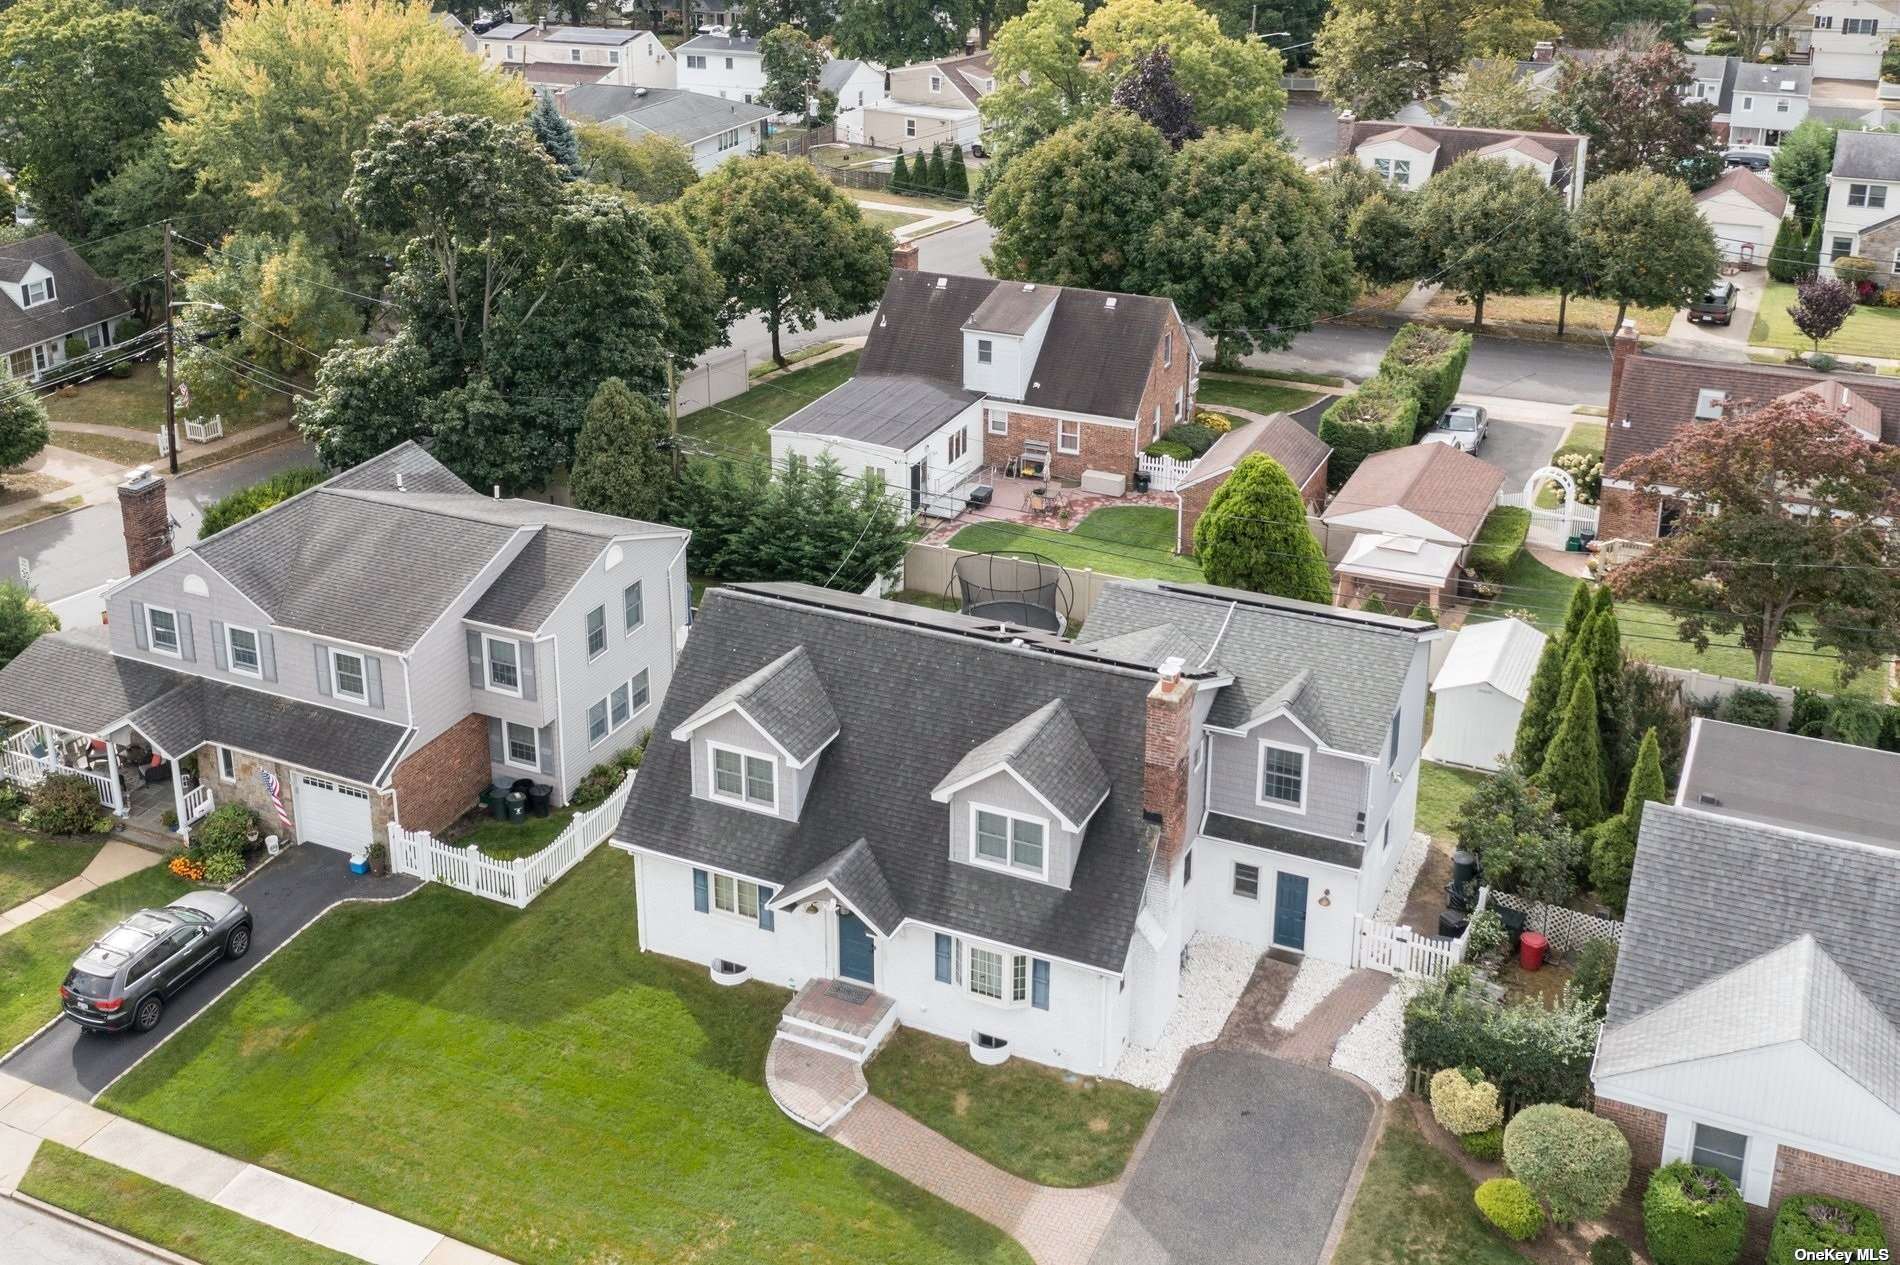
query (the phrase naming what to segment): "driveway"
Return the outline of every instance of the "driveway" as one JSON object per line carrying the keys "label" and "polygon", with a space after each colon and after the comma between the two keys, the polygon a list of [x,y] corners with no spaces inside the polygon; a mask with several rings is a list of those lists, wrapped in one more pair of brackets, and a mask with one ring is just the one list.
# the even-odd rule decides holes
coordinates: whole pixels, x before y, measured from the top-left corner
{"label": "driveway", "polygon": [[215,1000],[263,958],[338,901],[348,897],[392,898],[413,890],[421,881],[404,875],[378,879],[350,875],[346,852],[307,844],[287,850],[233,891],[254,913],[253,947],[244,959],[219,961],[169,1002],[157,1028],[149,1034],[90,1034],[62,1019],[0,1065],[0,1069],[29,1082],[83,1101],[90,1101],[150,1049]]}
{"label": "driveway", "polygon": [[1737,288],[1737,307],[1728,326],[1689,322],[1687,308],[1679,309],[1675,314],[1665,339],[1657,345],[1656,350],[1710,359],[1747,363],[1752,328],[1762,303],[1768,278],[1764,269],[1746,269],[1729,278]]}
{"label": "driveway", "polygon": [[[1566,405],[1607,404],[1611,359],[1606,346],[1504,338],[1489,333],[1476,336],[1461,388],[1463,392]],[[1395,330],[1330,322],[1299,335],[1286,350],[1243,356],[1245,366],[1266,370],[1290,368],[1339,374],[1359,383],[1374,374]],[[1212,343],[1197,335],[1196,345],[1205,357],[1211,358]]]}
{"label": "driveway", "polygon": [[1104,1236],[1093,1265],[1317,1265],[1373,1117],[1373,1105],[1364,1090],[1329,1071],[1239,1049],[1217,1048],[1204,1052],[1184,1069],[1127,1184],[1122,1203]]}
{"label": "driveway", "polygon": [[1478,455],[1486,462],[1504,471],[1506,478],[1503,491],[1514,494],[1521,491],[1524,483],[1533,472],[1548,464],[1564,433],[1563,428],[1552,424],[1498,418],[1493,416],[1490,420],[1484,443]]}

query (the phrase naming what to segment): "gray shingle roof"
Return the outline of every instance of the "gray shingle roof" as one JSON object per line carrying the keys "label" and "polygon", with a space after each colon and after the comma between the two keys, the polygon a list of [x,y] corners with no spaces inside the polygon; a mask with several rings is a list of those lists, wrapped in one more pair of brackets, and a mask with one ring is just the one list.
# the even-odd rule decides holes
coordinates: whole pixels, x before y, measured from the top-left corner
{"label": "gray shingle roof", "polygon": [[1699,718],[1694,721],[1688,757],[1680,778],[1679,798],[1685,806],[1810,833],[1900,849],[1900,754]]}
{"label": "gray shingle roof", "polygon": [[1356,843],[1314,835],[1271,824],[1210,812],[1202,825],[1202,832],[1208,836],[1350,868],[1359,868],[1364,858],[1364,847]]}
{"label": "gray shingle roof", "polygon": [[1480,150],[1517,137],[1530,137],[1560,157],[1551,182],[1554,187],[1568,188],[1584,146],[1583,138],[1570,133],[1458,127],[1441,125],[1406,125],[1388,120],[1359,120],[1351,124],[1344,150],[1351,154],[1368,141],[1402,127],[1436,144],[1439,149],[1433,167],[1434,172],[1443,171],[1455,162]]}
{"label": "gray shingle roof", "polygon": [[542,38],[548,42],[608,46],[621,46],[634,40],[646,32],[641,30],[585,26],[559,26],[550,28]]}
{"label": "gray shingle roof", "polygon": [[1811,66],[1781,65],[1758,63],[1742,63],[1738,65],[1734,90],[1742,92],[1806,96],[1810,92],[1812,77]]}
{"label": "gray shingle roof", "polygon": [[674,50],[675,54],[708,51],[759,54],[760,38],[741,35],[698,34],[693,38],[677,46]]}
{"label": "gray shingle roof", "polygon": [[379,455],[341,472],[328,480],[327,486],[335,489],[397,491],[399,476],[403,490],[419,493],[455,493],[474,494],[475,490],[450,471],[416,441],[405,441]]}
{"label": "gray shingle roof", "polygon": [[1060,288],[1027,283],[996,286],[964,323],[964,328],[976,331],[1020,335],[1028,331],[1035,323],[1056,301],[1060,292]]}
{"label": "gray shingle roof", "polygon": [[[1142,820],[1142,733],[1152,675],[997,638],[979,621],[791,585],[710,589],[666,697],[646,758],[615,838],[687,861],[782,883],[811,871],[838,852],[841,840],[865,839],[904,914],[929,924],[1118,973],[1123,967],[1150,864],[1155,831]],[[948,806],[932,802],[930,790],[970,748],[994,735],[999,720],[1058,698],[1072,711],[1110,782],[1109,798],[1089,822],[1068,890],[950,860]],[[689,747],[664,737],[721,692],[798,647],[802,648],[839,717],[839,735],[820,757],[798,823],[692,797]]]}
{"label": "gray shingle roof", "polygon": [[890,374],[859,374],[772,427],[775,431],[846,438],[903,452],[922,442],[981,397],[952,384],[928,378]]}
{"label": "gray shingle roof", "polygon": [[1138,630],[1167,624],[1210,649],[1214,665],[1236,679],[1220,690],[1207,721],[1219,727],[1238,728],[1303,672],[1308,673],[1317,722],[1325,726],[1329,745],[1372,758],[1383,753],[1392,716],[1402,702],[1408,673],[1420,638],[1435,631],[1430,625],[1236,590],[1145,581],[1108,584],[1085,623],[1081,639],[1085,648]]}
{"label": "gray shingle roof", "polygon": [[711,698],[689,717],[678,723],[678,729],[692,729],[731,706],[737,706],[798,764],[806,761],[839,733],[839,718],[804,647],[795,647]]}
{"label": "gray shingle roof", "polygon": [[590,83],[574,87],[563,99],[564,110],[571,116],[614,126],[635,136],[652,133],[666,136],[687,144],[770,117],[774,113],[769,107],[687,90]]}
{"label": "gray shingle roof", "polygon": [[866,840],[861,837],[843,850],[787,884],[774,903],[777,908],[787,909],[820,885],[828,885],[885,936],[892,934],[903,919],[903,910],[878,864],[875,853]]}
{"label": "gray shingle roof", "polygon": [[1071,823],[1082,823],[1109,791],[1108,778],[1062,699],[1052,699],[969,751],[933,789],[933,795],[947,800],[950,789],[995,770],[1008,768]]}
{"label": "gray shingle roof", "polygon": [[1296,675],[1267,693],[1249,714],[1248,721],[1262,720],[1284,709],[1298,719],[1321,742],[1331,746],[1335,745],[1323,697],[1324,692],[1315,673],[1309,668],[1302,668]]}
{"label": "gray shingle roof", "polygon": [[91,625],[41,636],[0,670],[0,693],[6,715],[84,733],[96,733],[177,686],[178,674],[155,665],[112,656],[105,626]]}
{"label": "gray shingle roof", "polygon": [[820,87],[835,93],[841,90],[859,67],[868,64],[859,59],[834,58],[826,62],[820,76]]}
{"label": "gray shingle roof", "polygon": [[598,537],[549,528],[530,540],[468,611],[469,620],[531,634],[539,630],[561,601],[604,551],[604,543]]}
{"label": "gray shingle roof", "polygon": [[8,298],[0,297],[0,353],[9,352],[65,336],[132,311],[124,291],[115,292],[61,236],[46,234],[0,247],[0,279],[17,283],[36,262],[53,274],[55,298],[25,310]]}
{"label": "gray shingle roof", "polygon": [[1190,670],[1203,667],[1219,667],[1209,661],[1208,647],[1185,635],[1171,623],[1165,623],[1091,641],[1082,647],[1109,658],[1158,665],[1170,658],[1178,658]]}
{"label": "gray shingle roof", "polygon": [[1900,134],[1883,132],[1841,131],[1837,137],[1832,172],[1834,176],[1859,179],[1900,180]]}

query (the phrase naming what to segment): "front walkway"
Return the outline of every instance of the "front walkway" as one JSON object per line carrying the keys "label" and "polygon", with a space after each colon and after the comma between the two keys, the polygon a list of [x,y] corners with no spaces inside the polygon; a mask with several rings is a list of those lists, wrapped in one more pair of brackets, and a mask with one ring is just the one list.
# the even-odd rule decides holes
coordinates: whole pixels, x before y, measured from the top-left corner
{"label": "front walkway", "polygon": [[163,859],[158,853],[118,839],[109,839],[79,875],[13,908],[0,913],[0,935],[65,905],[99,887],[155,865]]}

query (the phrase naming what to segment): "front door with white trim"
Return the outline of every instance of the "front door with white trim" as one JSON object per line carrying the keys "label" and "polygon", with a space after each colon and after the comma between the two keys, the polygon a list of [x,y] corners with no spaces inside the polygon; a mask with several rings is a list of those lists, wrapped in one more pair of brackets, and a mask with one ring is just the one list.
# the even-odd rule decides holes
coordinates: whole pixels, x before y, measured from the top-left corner
{"label": "front door with white trim", "polygon": [[301,841],[354,852],[368,847],[373,840],[370,792],[362,788],[309,774],[298,774],[295,794],[297,831]]}

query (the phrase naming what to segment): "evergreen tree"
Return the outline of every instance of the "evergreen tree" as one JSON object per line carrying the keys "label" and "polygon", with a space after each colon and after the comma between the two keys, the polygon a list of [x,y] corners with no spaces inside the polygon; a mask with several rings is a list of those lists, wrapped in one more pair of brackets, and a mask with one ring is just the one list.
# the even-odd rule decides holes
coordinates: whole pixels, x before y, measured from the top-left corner
{"label": "evergreen tree", "polygon": [[1566,648],[1574,644],[1593,611],[1593,597],[1588,584],[1579,583],[1572,591],[1560,637]]}
{"label": "evergreen tree", "polygon": [[1573,829],[1585,829],[1602,821],[1605,811],[1603,766],[1596,695],[1587,659],[1573,652],[1570,662],[1578,666],[1564,712],[1536,779]]}
{"label": "evergreen tree", "polygon": [[1590,858],[1591,883],[1599,898],[1620,916],[1624,912],[1644,805],[1650,802],[1665,802],[1667,794],[1656,728],[1651,727],[1645,734],[1639,747],[1621,813],[1605,822],[1594,834]]}
{"label": "evergreen tree", "polygon": [[1530,685],[1515,737],[1514,760],[1521,769],[1530,770],[1541,768],[1545,754],[1560,720],[1565,672],[1565,657],[1562,640],[1551,636],[1546,641]]}
{"label": "evergreen tree", "polygon": [[1607,585],[1599,585],[1592,595],[1594,613],[1602,613],[1612,610],[1614,599],[1612,592]]}
{"label": "evergreen tree", "polygon": [[579,141],[572,126],[556,107],[551,95],[537,95],[536,104],[529,118],[530,127],[535,139],[554,161],[561,172],[563,179],[575,179],[581,172]]}
{"label": "evergreen tree", "polygon": [[945,192],[948,196],[961,199],[967,199],[970,192],[965,156],[960,146],[952,145],[946,160],[946,168],[947,182]]}
{"label": "evergreen tree", "polygon": [[1773,244],[1767,266],[1771,280],[1791,284],[1805,277],[1814,268],[1816,261],[1805,249],[1805,238],[1797,218],[1792,216],[1782,220]]}
{"label": "evergreen tree", "polygon": [[947,186],[948,179],[941,145],[932,148],[928,171],[927,180],[930,192],[942,192]]}
{"label": "evergreen tree", "polygon": [[1805,243],[1803,250],[1804,259],[1810,264],[1818,267],[1823,241],[1824,216],[1817,215],[1814,219],[1811,231]]}
{"label": "evergreen tree", "polygon": [[667,422],[658,405],[632,392],[620,378],[608,378],[599,385],[584,411],[570,482],[575,504],[589,511],[648,521],[658,518],[665,500],[671,471],[669,455],[663,448]]}
{"label": "evergreen tree", "polygon": [[1305,505],[1286,470],[1266,454],[1254,453],[1243,459],[1216,491],[1195,526],[1193,546],[1209,583],[1325,604],[1332,601],[1331,573],[1322,550],[1307,525]]}
{"label": "evergreen tree", "polygon": [[911,179],[904,153],[900,151],[894,163],[888,186],[890,191],[900,193],[909,192],[911,187]]}
{"label": "evergreen tree", "polygon": [[1359,609],[1365,613],[1382,614],[1388,613],[1382,595],[1375,591],[1364,598],[1361,603]]}

